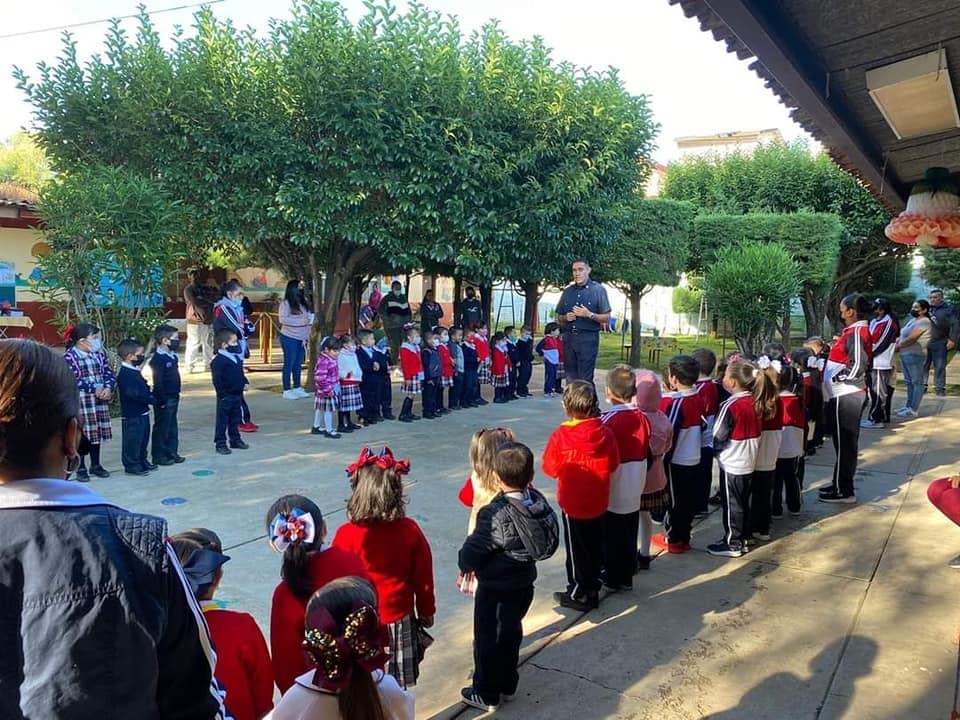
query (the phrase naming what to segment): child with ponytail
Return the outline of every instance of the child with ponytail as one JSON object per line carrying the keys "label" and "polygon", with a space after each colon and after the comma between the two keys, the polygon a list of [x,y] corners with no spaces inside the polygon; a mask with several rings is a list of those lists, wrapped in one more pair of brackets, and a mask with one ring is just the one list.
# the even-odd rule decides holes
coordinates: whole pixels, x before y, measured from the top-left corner
{"label": "child with ponytail", "polygon": [[103,350],[100,329],[88,323],[80,323],[69,328],[65,335],[67,346],[64,359],[74,375],[80,398],[80,423],[83,436],[89,443],[90,467],[88,472],[85,454],[81,454],[79,466],[76,471],[76,480],[88,483],[90,474],[100,478],[107,478],[111,474],[102,466],[100,457],[101,443],[112,438],[110,404],[116,385],[116,378]]}
{"label": "child with ponytail", "polygon": [[385,650],[388,640],[377,611],[377,594],[369,583],[359,577],[347,577],[330,582],[311,597],[300,623],[302,648],[310,659],[310,669],[301,674],[280,701],[271,716],[272,720],[415,720],[415,697],[401,688],[394,679],[382,670],[389,656]]}
{"label": "child with ponytail", "polygon": [[720,489],[724,538],[708,546],[708,552],[715,556],[740,557],[746,550],[746,540],[751,535],[750,504],[753,473],[760,444],[761,428],[760,417],[755,408],[753,393],[760,370],[750,361],[734,357],[729,360],[722,382],[730,397],[721,404],[714,426],[714,448],[720,468]]}
{"label": "child with ponytail", "polygon": [[346,550],[324,544],[327,530],[319,507],[310,499],[300,495],[286,495],[275,501],[266,514],[267,533],[272,548],[283,555],[281,574],[282,580],[274,591],[271,610],[270,634],[274,679],[281,693],[285,692],[308,667],[302,649],[304,615],[308,601],[313,593],[334,579],[354,575],[366,578],[366,572],[359,558]]}
{"label": "child with ponytail", "polygon": [[782,438],[776,466],[771,503],[772,518],[780,518],[783,514],[783,496],[785,491],[787,507],[791,515],[799,514],[802,503],[802,488],[807,421],[803,398],[803,377],[791,354],[791,362],[782,364],[779,376],[780,400],[782,404],[783,420]]}
{"label": "child with ponytail", "polygon": [[431,548],[419,525],[405,514],[403,478],[410,470],[409,460],[395,458],[387,446],[376,452],[365,446],[356,461],[346,469],[352,492],[347,505],[348,522],[338,529],[333,545],[359,558],[375,587],[379,601],[381,620],[386,627],[391,651],[388,671],[404,689],[416,684],[419,674],[419,665],[430,640],[421,629],[433,626],[436,608]]}
{"label": "child with ponytail", "polygon": [[753,391],[754,406],[761,423],[761,434],[752,483],[751,498],[751,512],[753,535],[759,540],[769,542],[771,522],[771,498],[775,472],[782,436],[783,421],[782,414],[782,402],[779,397],[779,375],[785,363],[786,354],[783,346],[777,343],[767,344],[756,363],[759,372],[755,376]]}

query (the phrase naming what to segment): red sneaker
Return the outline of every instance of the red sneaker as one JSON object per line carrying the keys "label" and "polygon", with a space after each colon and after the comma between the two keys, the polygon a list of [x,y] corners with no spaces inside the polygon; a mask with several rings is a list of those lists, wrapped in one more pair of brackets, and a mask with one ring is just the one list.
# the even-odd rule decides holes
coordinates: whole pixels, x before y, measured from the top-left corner
{"label": "red sneaker", "polygon": [[686,552],[690,550],[690,547],[689,543],[669,543],[666,549],[668,553],[673,554],[681,554]]}
{"label": "red sneaker", "polygon": [[256,432],[258,430],[258,426],[251,423],[243,423],[238,426],[238,430],[241,432],[250,433]]}
{"label": "red sneaker", "polygon": [[659,549],[663,550],[671,554],[681,554],[690,550],[689,543],[669,543],[664,533],[659,533],[651,536],[651,544]]}
{"label": "red sneaker", "polygon": [[652,546],[656,547],[662,550],[667,550],[669,545],[669,544],[664,533],[659,533],[652,535],[651,540]]}

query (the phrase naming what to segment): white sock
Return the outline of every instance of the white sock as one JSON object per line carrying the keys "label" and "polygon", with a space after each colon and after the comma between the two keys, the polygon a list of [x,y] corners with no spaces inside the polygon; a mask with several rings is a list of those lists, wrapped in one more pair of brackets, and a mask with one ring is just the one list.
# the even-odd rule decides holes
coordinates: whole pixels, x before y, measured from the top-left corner
{"label": "white sock", "polygon": [[650,512],[646,511],[640,511],[640,521],[639,528],[640,554],[646,556],[650,556],[651,541],[653,526]]}
{"label": "white sock", "polygon": [[323,413],[319,410],[315,410],[314,424],[313,422],[314,427],[322,427],[321,422]]}
{"label": "white sock", "polygon": [[331,411],[324,411],[323,414],[324,424],[325,428],[328,433],[334,433],[333,412]]}

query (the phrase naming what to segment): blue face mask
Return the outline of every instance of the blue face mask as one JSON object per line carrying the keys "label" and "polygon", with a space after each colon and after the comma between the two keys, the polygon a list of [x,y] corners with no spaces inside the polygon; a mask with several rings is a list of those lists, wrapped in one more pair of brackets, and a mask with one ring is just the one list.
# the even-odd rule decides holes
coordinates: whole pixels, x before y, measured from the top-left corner
{"label": "blue face mask", "polygon": [[102,340],[99,338],[91,338],[89,341],[91,348],[91,352],[97,353],[101,351],[102,347]]}

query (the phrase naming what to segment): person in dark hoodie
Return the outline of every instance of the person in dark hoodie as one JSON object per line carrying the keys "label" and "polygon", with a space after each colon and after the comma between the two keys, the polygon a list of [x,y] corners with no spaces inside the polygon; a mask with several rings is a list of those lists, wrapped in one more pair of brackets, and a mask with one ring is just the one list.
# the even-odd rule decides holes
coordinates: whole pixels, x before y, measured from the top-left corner
{"label": "person in dark hoodie", "polygon": [[479,511],[475,529],[466,539],[459,553],[459,569],[464,573],[475,572],[478,582],[474,607],[474,663],[473,684],[460,692],[463,704],[486,711],[494,711],[501,701],[513,700],[520,679],[517,669],[520,646],[523,638],[522,621],[532,602],[537,574],[536,562],[548,559],[556,552],[559,542],[559,524],[555,513],[541,493],[530,486],[534,475],[534,456],[527,446],[516,442],[505,442],[498,447],[494,462],[494,469],[501,491],[491,502]]}

